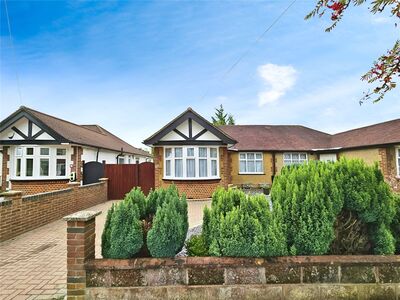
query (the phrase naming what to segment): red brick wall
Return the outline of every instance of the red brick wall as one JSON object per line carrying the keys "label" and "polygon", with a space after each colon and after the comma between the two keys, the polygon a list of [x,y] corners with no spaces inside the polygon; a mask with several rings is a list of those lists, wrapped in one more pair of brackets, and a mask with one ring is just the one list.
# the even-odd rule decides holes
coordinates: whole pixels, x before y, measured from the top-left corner
{"label": "red brick wall", "polygon": [[379,164],[380,162],[380,167],[385,178],[385,179],[390,185],[394,191],[399,192],[400,192],[400,178],[397,177],[396,154],[396,149],[393,147],[388,147],[386,148],[380,148],[379,150],[379,154],[381,158]]}
{"label": "red brick wall", "polygon": [[6,190],[8,186],[7,181],[7,177],[9,174],[9,169],[7,166],[7,164],[9,160],[9,147],[7,146],[3,146],[2,160],[2,164],[1,169],[2,167],[2,177],[1,186],[1,190],[5,191]]}
{"label": "red brick wall", "polygon": [[222,186],[226,188],[231,181],[231,172],[230,155],[229,155],[226,147],[219,147],[220,163],[220,175],[221,179],[217,180],[187,180],[177,181],[167,180],[163,180],[163,147],[155,147],[154,150],[155,178],[155,187],[165,187],[173,183],[176,185],[180,193],[185,193],[188,199],[199,199],[210,198],[217,187]]}
{"label": "red brick wall", "polygon": [[69,180],[45,180],[19,181],[11,180],[11,189],[15,191],[22,191],[24,195],[30,195],[34,194],[41,193],[68,188],[68,186]]}
{"label": "red brick wall", "polygon": [[71,188],[39,194],[22,196],[20,192],[14,191],[3,193],[4,201],[0,202],[0,218],[1,222],[0,231],[0,241],[6,240],[33,229],[49,223],[71,213],[105,202],[107,199],[107,180],[102,180],[101,182],[84,186],[79,186],[79,183],[71,183]]}

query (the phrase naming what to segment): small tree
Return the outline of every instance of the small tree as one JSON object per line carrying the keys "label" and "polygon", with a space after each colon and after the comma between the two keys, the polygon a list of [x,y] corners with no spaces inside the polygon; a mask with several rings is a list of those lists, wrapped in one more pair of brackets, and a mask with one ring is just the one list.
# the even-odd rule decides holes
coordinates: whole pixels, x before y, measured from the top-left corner
{"label": "small tree", "polygon": [[111,231],[111,222],[112,216],[114,212],[115,207],[113,203],[111,207],[109,210],[108,210],[106,219],[103,232],[102,235],[102,256],[106,258],[106,257],[110,257],[110,253],[111,243],[110,239]]}
{"label": "small tree", "polygon": [[212,116],[212,121],[213,125],[235,125],[235,121],[232,115],[227,113],[225,113],[225,111],[222,105],[221,103],[219,108],[215,108],[216,112],[215,111],[215,116],[216,117]]}

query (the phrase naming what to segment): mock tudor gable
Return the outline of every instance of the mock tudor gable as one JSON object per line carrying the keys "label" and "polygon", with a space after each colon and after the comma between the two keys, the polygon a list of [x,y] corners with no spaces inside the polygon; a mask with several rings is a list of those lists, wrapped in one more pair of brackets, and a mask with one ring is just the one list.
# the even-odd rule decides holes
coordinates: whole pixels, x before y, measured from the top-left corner
{"label": "mock tudor gable", "polygon": [[190,108],[188,109],[165,126],[143,142],[145,144],[150,146],[173,145],[232,145],[236,143],[236,141],[209,122]]}

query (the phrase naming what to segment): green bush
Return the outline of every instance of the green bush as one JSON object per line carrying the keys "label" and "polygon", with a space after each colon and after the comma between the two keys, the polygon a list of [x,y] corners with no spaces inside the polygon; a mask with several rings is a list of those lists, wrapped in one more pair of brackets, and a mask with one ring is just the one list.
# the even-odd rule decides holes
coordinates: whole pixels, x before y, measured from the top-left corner
{"label": "green bush", "polygon": [[123,201],[116,206],[111,218],[110,227],[111,225],[110,238],[110,247],[108,255],[109,258],[131,258],[140,250],[143,245],[143,237],[142,226],[139,217],[139,211],[136,205],[131,202]]}
{"label": "green bush", "polygon": [[145,256],[151,255],[157,257],[171,257],[180,251],[184,244],[185,239],[188,227],[187,210],[187,202],[184,196],[180,197],[177,189],[174,185],[168,188],[151,191],[147,198],[139,188],[135,188],[125,195],[124,200],[117,204],[112,206],[108,212],[102,236],[102,255],[106,258],[128,258],[140,255]]}
{"label": "green bush", "polygon": [[284,227],[278,205],[276,215],[270,211],[269,203],[264,195],[255,195],[247,196],[241,190],[235,189],[231,189],[225,190],[220,187],[213,195],[211,209],[205,208],[203,218],[203,231],[204,241],[210,255],[219,256],[274,256],[286,254],[286,240],[282,230]]}
{"label": "green bush", "polygon": [[395,253],[398,254],[400,254],[400,194],[396,194],[394,195],[395,199],[395,203],[396,211],[395,217],[394,217],[392,222],[391,227],[393,234],[396,239],[396,249]]}
{"label": "green bush", "polygon": [[153,257],[172,257],[181,250],[184,244],[188,228],[187,211],[187,204],[185,196],[180,197],[175,186],[170,186],[166,192],[164,200],[161,206],[157,209],[154,217],[152,226],[147,235],[147,246],[150,252]]}
{"label": "green bush", "polygon": [[[369,243],[373,252],[377,254],[392,254],[394,250],[394,239],[390,228],[395,212],[394,196],[377,166],[367,166],[362,160],[350,160],[342,159],[335,163],[310,162],[299,166],[283,168],[280,175],[275,177],[271,192],[271,197],[274,204],[278,203],[282,206],[283,217],[289,252],[293,255],[320,255],[328,253],[343,254],[353,254],[365,251]],[[345,215],[351,216],[358,225],[350,229],[340,223],[346,220]],[[368,239],[367,244],[365,240],[366,235]]]}
{"label": "green bush", "polygon": [[186,245],[187,253],[188,256],[209,256],[207,246],[205,242],[204,237],[201,233],[200,235],[192,235],[189,240],[186,241]]}

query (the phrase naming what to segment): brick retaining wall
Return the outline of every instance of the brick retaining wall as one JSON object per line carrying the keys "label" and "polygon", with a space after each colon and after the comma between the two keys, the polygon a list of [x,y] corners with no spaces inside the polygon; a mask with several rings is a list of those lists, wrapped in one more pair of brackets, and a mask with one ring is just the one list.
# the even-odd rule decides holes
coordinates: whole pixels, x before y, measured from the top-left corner
{"label": "brick retaining wall", "polygon": [[69,184],[70,188],[31,195],[23,196],[21,191],[11,191],[0,194],[0,242],[14,237],[18,235],[57,220],[68,214],[105,202],[107,199],[107,179],[100,179],[100,183],[82,186],[78,183],[74,182]]}
{"label": "brick retaining wall", "polygon": [[67,217],[68,246],[67,279],[67,291],[68,299],[256,299],[324,299],[400,299],[400,255],[382,256],[369,255],[359,256],[301,256],[266,258],[195,257],[169,258],[105,259],[94,259],[94,235],[95,217],[99,212],[81,212]]}

